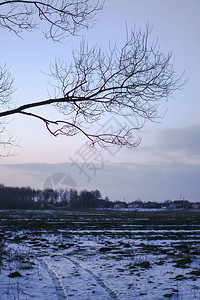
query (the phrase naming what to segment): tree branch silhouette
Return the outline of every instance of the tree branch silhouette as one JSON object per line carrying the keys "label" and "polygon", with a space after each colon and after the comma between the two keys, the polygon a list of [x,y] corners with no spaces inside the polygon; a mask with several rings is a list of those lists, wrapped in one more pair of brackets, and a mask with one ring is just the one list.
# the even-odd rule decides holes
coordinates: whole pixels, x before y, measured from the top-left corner
{"label": "tree branch silhouette", "polygon": [[101,10],[103,6],[103,1],[101,0],[92,1],[88,0],[79,0],[81,1],[73,0],[45,0],[41,1],[23,0],[9,0],[7,1],[1,1],[0,6],[1,11],[0,18],[0,27],[11,31],[20,36],[23,31],[30,31],[36,28],[40,23],[44,23],[49,28],[44,31],[46,38],[50,38],[54,41],[60,41],[68,35],[76,35],[81,30],[85,28],[88,29],[94,25],[94,21],[97,11]]}
{"label": "tree branch silhouette", "polygon": [[[157,41],[153,44],[149,42],[149,38],[151,30],[147,24],[146,30],[132,31],[127,35],[127,39],[123,47],[120,49],[115,45],[105,52],[98,46],[89,47],[88,43],[83,40],[80,46],[80,51],[73,51],[73,61],[69,64],[58,60],[50,66],[50,76],[54,81],[57,96],[43,101],[29,103],[6,111],[0,112],[0,117],[3,117],[16,114],[21,114],[41,120],[46,126],[49,132],[55,136],[61,135],[72,136],[80,133],[86,136],[89,140],[92,146],[98,145],[104,147],[110,144],[119,146],[136,147],[140,142],[140,138],[135,138],[134,133],[143,127],[146,121],[155,121],[162,117],[159,113],[159,103],[167,98],[172,96],[175,91],[183,86],[184,82],[182,76],[178,76],[174,70],[171,52],[165,55],[158,48]],[[116,118],[122,120],[121,125],[112,132],[105,132],[104,125],[99,129],[98,133],[94,132],[93,125],[112,116]],[[33,108],[51,105],[59,112],[62,118],[58,120],[52,120],[36,113],[31,111]],[[134,121],[140,119],[139,123]]]}

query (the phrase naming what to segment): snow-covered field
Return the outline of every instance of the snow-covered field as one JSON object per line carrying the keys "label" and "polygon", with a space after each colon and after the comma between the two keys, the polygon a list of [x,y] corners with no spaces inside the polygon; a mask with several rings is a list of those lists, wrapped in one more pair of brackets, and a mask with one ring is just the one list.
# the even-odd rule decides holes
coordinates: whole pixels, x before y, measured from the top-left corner
{"label": "snow-covered field", "polygon": [[0,300],[8,300],[20,299],[61,300],[70,299],[79,300],[93,299],[97,300],[116,299],[140,299],[144,300],[169,299],[200,299],[200,212],[129,212],[123,211],[113,212],[109,211],[85,212],[33,211],[0,211],[1,240],[0,255]]}

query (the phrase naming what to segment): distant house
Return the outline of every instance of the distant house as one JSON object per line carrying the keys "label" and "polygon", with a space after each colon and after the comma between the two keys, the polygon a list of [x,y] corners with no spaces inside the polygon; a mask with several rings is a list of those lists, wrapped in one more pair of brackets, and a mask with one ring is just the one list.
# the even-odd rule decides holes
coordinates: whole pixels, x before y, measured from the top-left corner
{"label": "distant house", "polygon": [[127,206],[129,205],[125,202],[120,201],[116,201],[114,205],[114,209],[121,209],[129,207]]}
{"label": "distant house", "polygon": [[143,205],[142,204],[144,203],[140,202],[135,201],[135,202],[130,203],[128,204],[128,208],[133,209],[138,209],[142,208]]}
{"label": "distant house", "polygon": [[145,203],[144,204],[144,208],[151,209],[160,209],[161,207],[161,203],[158,203],[154,201],[152,202],[153,201],[149,201]]}
{"label": "distant house", "polygon": [[200,202],[196,203],[192,203],[192,208],[195,209],[200,209]]}
{"label": "distant house", "polygon": [[164,203],[163,207],[170,210],[178,210],[191,209],[193,208],[193,204],[191,203],[187,200],[181,200],[169,201],[169,200]]}
{"label": "distant house", "polygon": [[174,202],[170,202],[170,204],[169,202],[166,208],[172,210],[176,209],[176,204]]}
{"label": "distant house", "polygon": [[191,203],[187,200],[176,200],[173,202],[176,206],[176,209],[191,209],[192,207],[192,203]]}
{"label": "distant house", "polygon": [[128,204],[128,208],[131,209],[138,209],[143,208],[143,204],[144,205],[142,201],[143,200],[137,199],[139,200],[136,200]]}

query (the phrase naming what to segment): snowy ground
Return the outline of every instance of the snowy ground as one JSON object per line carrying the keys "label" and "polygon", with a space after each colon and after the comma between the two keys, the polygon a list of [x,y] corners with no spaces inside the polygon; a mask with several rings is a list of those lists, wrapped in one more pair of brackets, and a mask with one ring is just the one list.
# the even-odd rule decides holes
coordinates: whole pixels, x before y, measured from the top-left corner
{"label": "snowy ground", "polygon": [[200,213],[194,212],[188,213],[180,212],[100,212],[86,213],[82,212],[76,213],[41,211],[34,212],[28,211],[0,211],[0,223],[2,235],[2,243],[0,253],[0,300],[11,300],[18,299],[63,300],[68,299],[79,300],[93,299],[97,300],[116,299],[139,299],[143,300],[170,299],[200,299]]}

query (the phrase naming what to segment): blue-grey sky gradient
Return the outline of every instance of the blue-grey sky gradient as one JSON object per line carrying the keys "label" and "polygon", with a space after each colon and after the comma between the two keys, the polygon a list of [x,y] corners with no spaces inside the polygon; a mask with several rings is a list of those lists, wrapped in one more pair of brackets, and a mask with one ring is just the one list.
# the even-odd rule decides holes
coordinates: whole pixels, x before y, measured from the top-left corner
{"label": "blue-grey sky gradient", "polygon": [[[90,45],[95,44],[102,45],[103,49],[109,47],[109,42],[121,46],[126,38],[126,23],[128,28],[141,27],[145,28],[147,22],[153,26],[152,40],[157,38],[161,49],[165,54],[169,51],[173,52],[175,70],[180,74],[184,71],[184,76],[188,81],[182,90],[176,92],[173,98],[160,104],[160,113],[168,112],[159,124],[147,123],[145,128],[139,133],[142,138],[142,143],[136,150],[122,149],[116,153],[107,151],[101,152],[101,163],[98,171],[94,176],[94,169],[90,174],[92,178],[88,183],[88,177],[79,174],[80,172],[76,166],[71,167],[72,160],[78,160],[80,166],[85,160],[76,154],[85,146],[85,139],[80,136],[71,138],[61,137],[55,138],[49,134],[38,120],[31,120],[24,116],[16,116],[9,119],[8,130],[18,137],[20,144],[20,148],[15,148],[11,150],[19,155],[1,159],[0,174],[0,182],[10,185],[30,186],[42,188],[45,178],[55,172],[64,172],[71,174],[80,189],[98,189],[113,200],[117,199],[122,200],[124,196],[128,202],[137,199],[162,201],[166,199],[176,199],[182,195],[192,201],[200,201],[200,122],[199,118],[200,108],[199,72],[200,68],[200,0],[168,0],[164,1],[156,0],[106,0],[104,8],[97,16],[96,25],[89,31],[82,32]],[[49,64],[58,58],[70,63],[71,59],[71,49],[78,48],[82,37],[69,37],[64,44],[54,43],[44,38],[41,31],[37,30],[31,33],[24,33],[21,39],[6,30],[0,29],[1,37],[1,58],[0,63],[10,65],[10,70],[15,80],[16,91],[13,97],[13,105],[17,106],[26,103],[45,99],[54,94],[54,88],[47,83],[50,78],[43,73],[49,73]],[[54,114],[53,109],[41,108],[44,112],[50,115]],[[97,158],[96,165],[99,163]]]}

